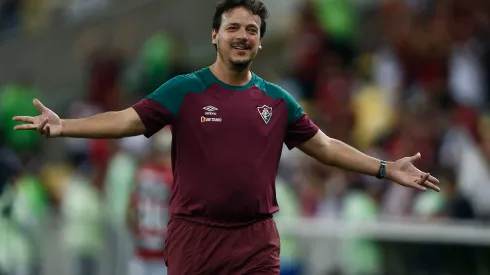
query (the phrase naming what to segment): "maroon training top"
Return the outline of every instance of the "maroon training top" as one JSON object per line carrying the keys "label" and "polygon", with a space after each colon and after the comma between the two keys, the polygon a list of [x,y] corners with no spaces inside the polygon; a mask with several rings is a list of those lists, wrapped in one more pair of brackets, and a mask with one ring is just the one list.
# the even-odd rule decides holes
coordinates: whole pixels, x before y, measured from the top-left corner
{"label": "maroon training top", "polygon": [[172,215],[217,226],[232,226],[250,223],[270,216],[279,210],[275,192],[275,181],[282,149],[284,143],[291,149],[313,137],[318,131],[318,127],[311,121],[291,95],[277,85],[268,82],[253,74],[250,82],[243,86],[231,86],[222,82],[216,78],[208,67],[190,74],[177,76],[165,83],[150,95],[133,106],[146,128],[145,136],[149,137],[167,125],[171,125],[173,137],[172,144],[172,161],[174,180],[170,201],[170,210]]}

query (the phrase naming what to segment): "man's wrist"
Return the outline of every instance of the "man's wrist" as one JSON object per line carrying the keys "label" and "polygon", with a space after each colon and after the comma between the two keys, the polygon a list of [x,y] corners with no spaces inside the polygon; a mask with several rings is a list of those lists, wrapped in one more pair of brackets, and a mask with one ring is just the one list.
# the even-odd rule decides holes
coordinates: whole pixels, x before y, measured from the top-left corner
{"label": "man's wrist", "polygon": [[61,125],[60,132],[59,136],[61,137],[64,137],[65,131],[65,126],[64,128],[65,122],[65,121],[66,120],[62,119],[60,121],[60,127]]}
{"label": "man's wrist", "polygon": [[378,179],[384,179],[386,176],[386,170],[387,162],[384,160],[379,160],[379,163],[378,170],[375,176]]}
{"label": "man's wrist", "polygon": [[385,179],[391,180],[392,179],[392,175],[393,167],[394,162],[387,161],[386,164],[386,168]]}
{"label": "man's wrist", "polygon": [[383,160],[379,160],[379,164],[377,173],[376,173],[375,177],[379,179],[390,179],[392,178],[391,175],[392,170],[393,162],[391,162]]}

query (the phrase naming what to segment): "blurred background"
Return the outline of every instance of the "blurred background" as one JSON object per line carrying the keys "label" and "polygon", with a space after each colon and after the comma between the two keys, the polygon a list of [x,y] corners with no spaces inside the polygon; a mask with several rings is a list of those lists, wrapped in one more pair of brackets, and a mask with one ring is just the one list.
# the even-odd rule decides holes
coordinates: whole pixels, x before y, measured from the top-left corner
{"label": "blurred background", "polygon": [[[280,84],[298,100],[310,116],[329,136],[343,140],[365,152],[384,159],[393,160],[420,152],[423,157],[417,166],[440,179],[442,192],[421,192],[396,186],[390,183],[322,166],[295,150],[284,150],[277,181],[277,195],[281,210],[275,217],[282,237],[282,274],[326,275],[343,274],[369,275],[394,274],[490,274],[490,1],[476,0],[264,0],[271,13],[262,49],[252,68],[266,80]],[[35,133],[12,131],[14,115],[38,115],[31,102],[35,96],[64,118],[84,117],[100,112],[125,108],[148,94],[171,77],[210,65],[215,60],[215,51],[211,43],[211,24],[215,1],[123,0],[0,0],[0,146],[14,151],[21,158],[24,172],[15,181],[15,191],[0,197],[0,209],[13,200],[13,207],[0,216],[0,274],[15,275],[99,274],[104,275],[128,274],[128,262],[132,255],[132,243],[125,226],[125,212],[130,192],[140,170],[147,165],[168,167],[170,133],[165,129],[150,139],[138,137],[114,141],[74,139],[44,140]]]}

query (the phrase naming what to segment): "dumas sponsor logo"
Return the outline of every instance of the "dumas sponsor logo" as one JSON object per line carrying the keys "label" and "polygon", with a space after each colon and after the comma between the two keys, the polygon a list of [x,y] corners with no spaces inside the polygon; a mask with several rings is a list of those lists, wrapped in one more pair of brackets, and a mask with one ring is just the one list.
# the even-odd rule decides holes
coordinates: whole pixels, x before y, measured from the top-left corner
{"label": "dumas sponsor logo", "polygon": [[201,116],[201,121],[202,123],[209,122],[222,122],[222,118],[210,117]]}

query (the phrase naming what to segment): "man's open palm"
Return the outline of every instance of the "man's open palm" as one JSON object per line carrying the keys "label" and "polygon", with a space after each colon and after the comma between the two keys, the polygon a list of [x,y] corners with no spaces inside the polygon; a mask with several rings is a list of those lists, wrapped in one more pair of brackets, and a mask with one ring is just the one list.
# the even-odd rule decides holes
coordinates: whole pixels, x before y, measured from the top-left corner
{"label": "man's open palm", "polygon": [[414,166],[414,163],[421,158],[420,152],[411,157],[406,157],[398,160],[391,164],[388,170],[388,178],[397,183],[404,186],[409,187],[416,188],[422,190],[426,190],[427,187],[436,191],[440,191],[440,188],[435,185],[439,183],[439,180],[427,173],[422,172]]}
{"label": "man's open palm", "polygon": [[62,129],[62,122],[58,115],[49,109],[44,106],[39,100],[35,99],[34,98],[33,103],[40,112],[41,114],[38,116],[33,117],[31,116],[17,116],[13,118],[14,121],[25,122],[27,124],[18,125],[14,127],[14,130],[36,130],[45,137],[57,137],[61,135]]}

